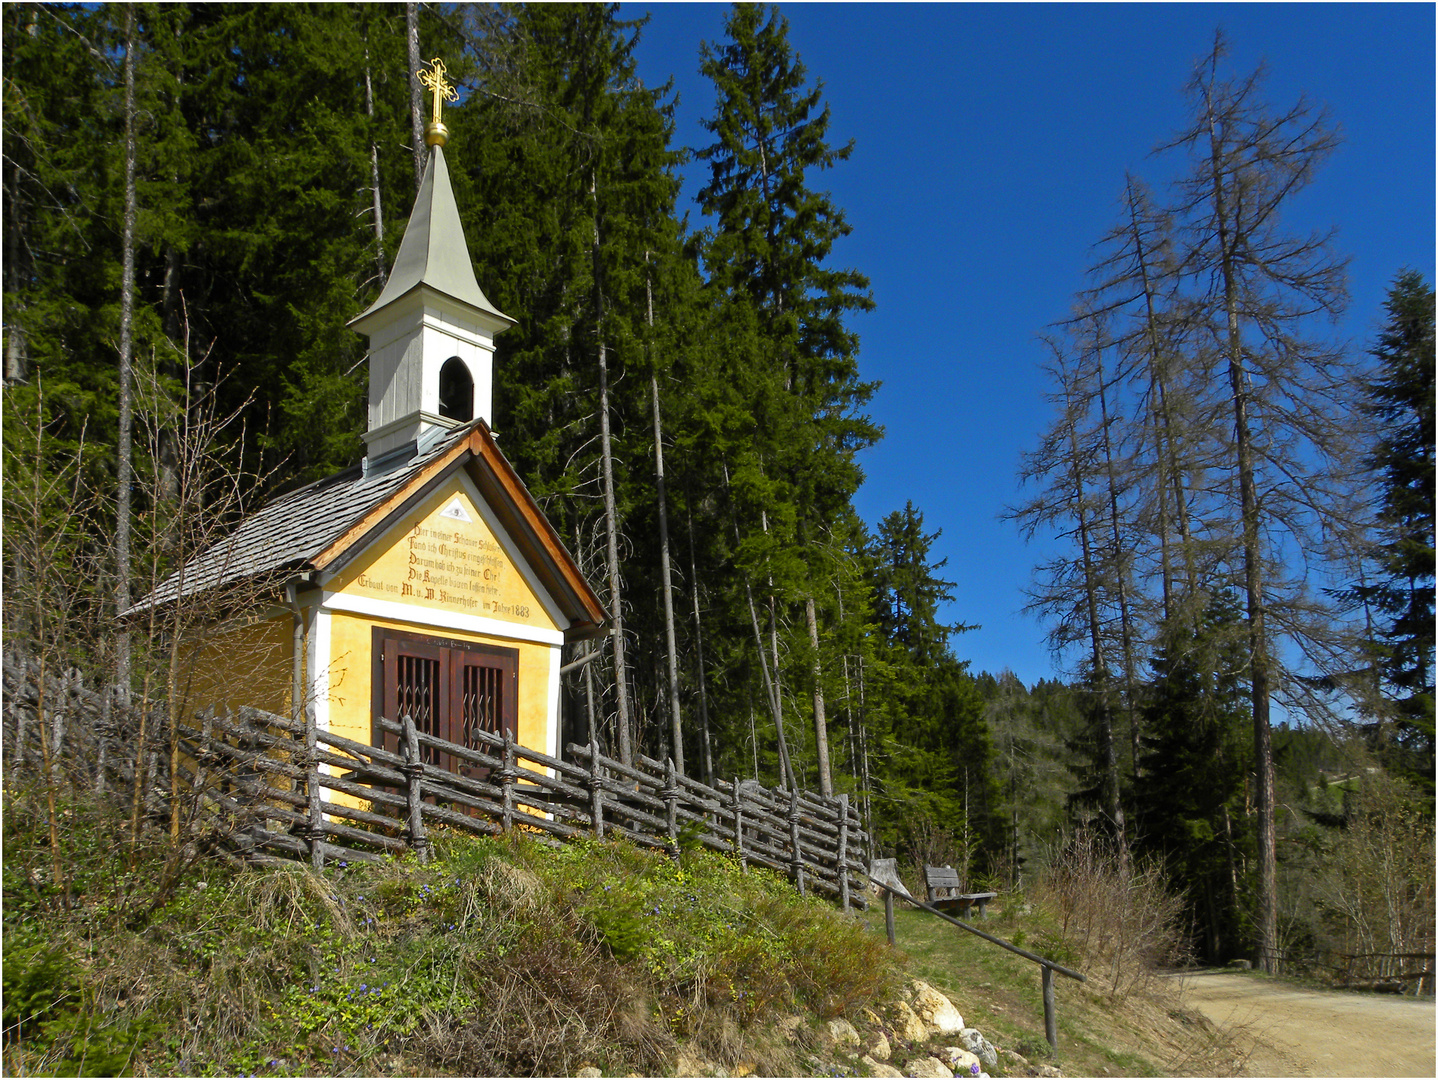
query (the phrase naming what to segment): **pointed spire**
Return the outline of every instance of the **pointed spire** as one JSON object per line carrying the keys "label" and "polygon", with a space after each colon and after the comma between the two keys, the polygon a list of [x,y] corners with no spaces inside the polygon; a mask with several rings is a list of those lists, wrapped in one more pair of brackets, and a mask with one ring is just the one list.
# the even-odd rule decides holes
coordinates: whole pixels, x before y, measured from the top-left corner
{"label": "pointed spire", "polygon": [[361,324],[417,286],[423,284],[497,319],[506,327],[514,322],[490,303],[477,283],[453,194],[443,150],[437,143],[430,148],[428,161],[417,199],[391,274],[379,297],[371,307],[350,322],[350,326],[362,330]]}

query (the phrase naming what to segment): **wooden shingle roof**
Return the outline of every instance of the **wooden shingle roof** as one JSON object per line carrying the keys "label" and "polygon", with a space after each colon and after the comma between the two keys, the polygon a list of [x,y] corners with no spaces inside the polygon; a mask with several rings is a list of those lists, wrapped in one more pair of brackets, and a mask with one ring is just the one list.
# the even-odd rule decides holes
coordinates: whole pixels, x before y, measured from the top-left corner
{"label": "wooden shingle roof", "polygon": [[124,614],[134,615],[160,605],[247,580],[311,572],[337,572],[381,536],[431,490],[458,469],[466,468],[484,499],[572,625],[565,633],[571,640],[597,634],[607,619],[607,613],[531,495],[493,440],[486,423],[479,419],[446,435],[431,448],[394,468],[368,471],[358,466],[276,498],[242,522],[229,536],[199,554]]}

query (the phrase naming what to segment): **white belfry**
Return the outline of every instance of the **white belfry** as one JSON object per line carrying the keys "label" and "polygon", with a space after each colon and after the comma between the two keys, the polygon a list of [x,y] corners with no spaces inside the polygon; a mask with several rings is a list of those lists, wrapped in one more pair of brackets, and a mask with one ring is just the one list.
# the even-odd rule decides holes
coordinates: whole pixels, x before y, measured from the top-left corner
{"label": "white belfry", "polygon": [[422,451],[429,437],[480,417],[491,424],[494,336],[515,322],[488,302],[476,279],[453,195],[443,149],[444,125],[431,121],[429,155],[419,193],[389,279],[376,302],[347,325],[369,337],[369,400],[366,445],[370,464],[413,443]]}

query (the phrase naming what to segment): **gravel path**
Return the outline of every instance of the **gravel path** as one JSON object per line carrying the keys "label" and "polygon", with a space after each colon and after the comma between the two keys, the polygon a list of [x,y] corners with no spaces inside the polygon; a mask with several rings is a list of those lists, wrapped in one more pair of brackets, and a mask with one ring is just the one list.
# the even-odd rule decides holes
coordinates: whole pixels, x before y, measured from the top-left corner
{"label": "gravel path", "polygon": [[1240,1049],[1250,1052],[1245,1075],[1283,1077],[1313,1076],[1404,1077],[1435,1077],[1435,999],[1335,991],[1305,990],[1259,978],[1222,972],[1200,972],[1181,975],[1184,1003],[1237,1035]]}

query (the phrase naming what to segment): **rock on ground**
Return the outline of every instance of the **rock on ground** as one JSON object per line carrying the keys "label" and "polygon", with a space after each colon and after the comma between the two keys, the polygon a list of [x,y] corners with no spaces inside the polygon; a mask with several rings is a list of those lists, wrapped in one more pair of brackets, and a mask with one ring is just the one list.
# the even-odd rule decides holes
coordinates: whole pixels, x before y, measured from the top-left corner
{"label": "rock on ground", "polygon": [[985,1069],[990,1069],[996,1066],[998,1061],[997,1051],[984,1037],[978,1029],[969,1027],[963,1029],[960,1033],[960,1042],[963,1047],[977,1057]]}
{"label": "rock on ground", "polygon": [[955,1076],[978,1076],[982,1069],[979,1057],[965,1048],[955,1046],[945,1046],[943,1050],[948,1064]]}
{"label": "rock on ground", "polygon": [[941,1061],[935,1057],[920,1057],[910,1061],[904,1070],[904,1076],[912,1078],[952,1078],[955,1074]]}
{"label": "rock on ground", "polygon": [[872,1046],[868,1052],[868,1056],[880,1061],[886,1061],[890,1058],[892,1051],[888,1038],[881,1030],[877,1035]]}
{"label": "rock on ground", "polygon": [[870,1076],[875,1077],[902,1078],[904,1074],[887,1063],[874,1060],[869,1054],[860,1058],[860,1062],[867,1070]]}
{"label": "rock on ground", "polygon": [[825,1023],[825,1034],[831,1043],[841,1046],[858,1046],[860,1042],[859,1034],[849,1021],[841,1017],[832,1019]]}
{"label": "rock on ground", "polygon": [[701,1077],[710,1075],[714,1068],[702,1061],[686,1050],[681,1050],[678,1054],[675,1065],[675,1075],[681,1077]]}
{"label": "rock on ground", "polygon": [[916,979],[911,985],[911,993],[914,1011],[926,1025],[941,1034],[959,1033],[965,1026],[962,1016],[952,1002],[944,995],[930,985]]}
{"label": "rock on ground", "polygon": [[894,1004],[892,1011],[894,1018],[894,1034],[899,1040],[907,1042],[923,1042],[929,1038],[929,1028],[907,1002],[900,1000]]}

